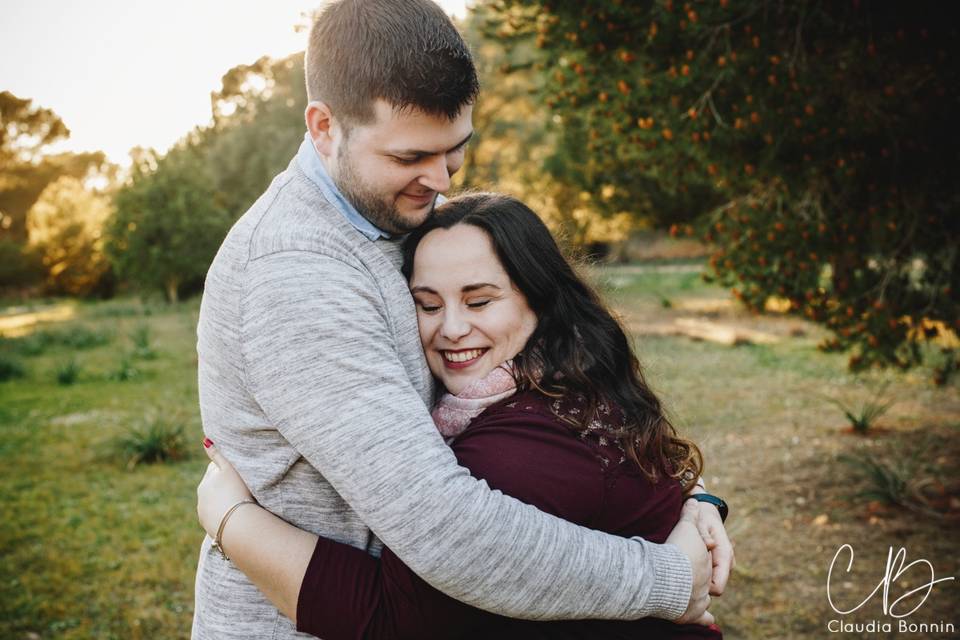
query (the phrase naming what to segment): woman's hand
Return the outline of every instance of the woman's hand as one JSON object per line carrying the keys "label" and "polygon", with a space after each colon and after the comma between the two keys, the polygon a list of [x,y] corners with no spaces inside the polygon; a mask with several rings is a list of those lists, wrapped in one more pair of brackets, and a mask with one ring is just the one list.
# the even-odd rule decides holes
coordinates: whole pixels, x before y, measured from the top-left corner
{"label": "woman's hand", "polygon": [[688,500],[683,503],[680,519],[665,542],[677,546],[690,560],[693,580],[691,596],[686,611],[675,622],[683,624],[694,624],[709,625],[715,622],[713,615],[707,610],[711,601],[709,592],[712,569],[711,557],[698,529],[700,514],[697,502]]}
{"label": "woman's hand", "polygon": [[244,500],[253,500],[253,497],[245,483],[235,469],[217,449],[209,438],[204,438],[205,452],[211,461],[197,489],[197,512],[200,523],[211,538],[215,539],[221,521],[226,512],[234,505]]}

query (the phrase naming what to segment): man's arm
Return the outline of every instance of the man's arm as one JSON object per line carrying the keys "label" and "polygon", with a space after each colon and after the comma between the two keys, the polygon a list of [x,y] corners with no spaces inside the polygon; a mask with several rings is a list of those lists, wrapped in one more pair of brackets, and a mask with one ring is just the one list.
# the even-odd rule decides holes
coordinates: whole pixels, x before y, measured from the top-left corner
{"label": "man's arm", "polygon": [[492,490],[460,467],[438,433],[401,364],[377,285],[369,275],[328,257],[301,252],[271,254],[250,263],[243,301],[244,362],[250,387],[266,415],[295,449],[316,467],[367,524],[409,567],[439,590],[468,604],[505,615],[530,619],[592,618],[630,619],[651,615],[676,620],[690,603],[692,578],[690,558],[675,547],[609,536],[557,519]]}

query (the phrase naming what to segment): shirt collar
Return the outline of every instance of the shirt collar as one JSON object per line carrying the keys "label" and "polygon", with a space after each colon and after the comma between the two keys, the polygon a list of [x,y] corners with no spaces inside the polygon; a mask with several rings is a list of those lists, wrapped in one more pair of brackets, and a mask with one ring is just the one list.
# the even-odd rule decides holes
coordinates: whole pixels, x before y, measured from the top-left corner
{"label": "shirt collar", "polygon": [[305,174],[323,193],[326,198],[347,220],[350,224],[371,241],[391,238],[389,234],[376,226],[360,214],[357,210],[342,194],[336,186],[323,165],[309,132],[306,132],[302,143],[297,154],[298,163]]}

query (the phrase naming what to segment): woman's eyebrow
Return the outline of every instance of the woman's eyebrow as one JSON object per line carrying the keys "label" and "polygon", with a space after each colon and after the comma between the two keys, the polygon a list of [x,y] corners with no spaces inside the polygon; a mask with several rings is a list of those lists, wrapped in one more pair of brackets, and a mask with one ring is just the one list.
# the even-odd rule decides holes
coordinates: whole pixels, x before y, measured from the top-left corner
{"label": "woman's eyebrow", "polygon": [[474,291],[480,289],[489,287],[501,290],[500,286],[490,283],[476,283],[472,284],[466,285],[460,290],[464,293]]}
{"label": "woman's eyebrow", "polygon": [[[484,288],[490,287],[498,290],[502,290],[500,286],[492,283],[472,283],[474,284],[469,284],[462,287],[461,292],[465,293],[470,292]],[[427,286],[420,285],[411,288],[410,290],[411,294],[422,293],[426,293],[438,295],[437,291]]]}
{"label": "woman's eyebrow", "polygon": [[437,295],[437,291],[431,288],[424,286],[417,286],[410,289],[411,294],[421,293],[428,293],[432,294]]}

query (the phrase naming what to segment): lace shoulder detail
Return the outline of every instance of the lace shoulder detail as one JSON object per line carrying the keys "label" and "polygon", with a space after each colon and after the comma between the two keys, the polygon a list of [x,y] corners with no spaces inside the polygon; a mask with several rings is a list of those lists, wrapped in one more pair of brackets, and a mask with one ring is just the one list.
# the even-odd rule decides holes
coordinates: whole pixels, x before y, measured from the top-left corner
{"label": "lace shoulder detail", "polygon": [[604,401],[599,403],[594,416],[584,425],[584,418],[588,408],[586,399],[582,394],[574,393],[551,399],[549,406],[551,412],[562,422],[570,428],[574,435],[584,442],[592,446],[597,453],[602,467],[606,470],[611,470],[619,467],[627,462],[626,452],[621,440],[626,433],[625,417],[617,405]]}

